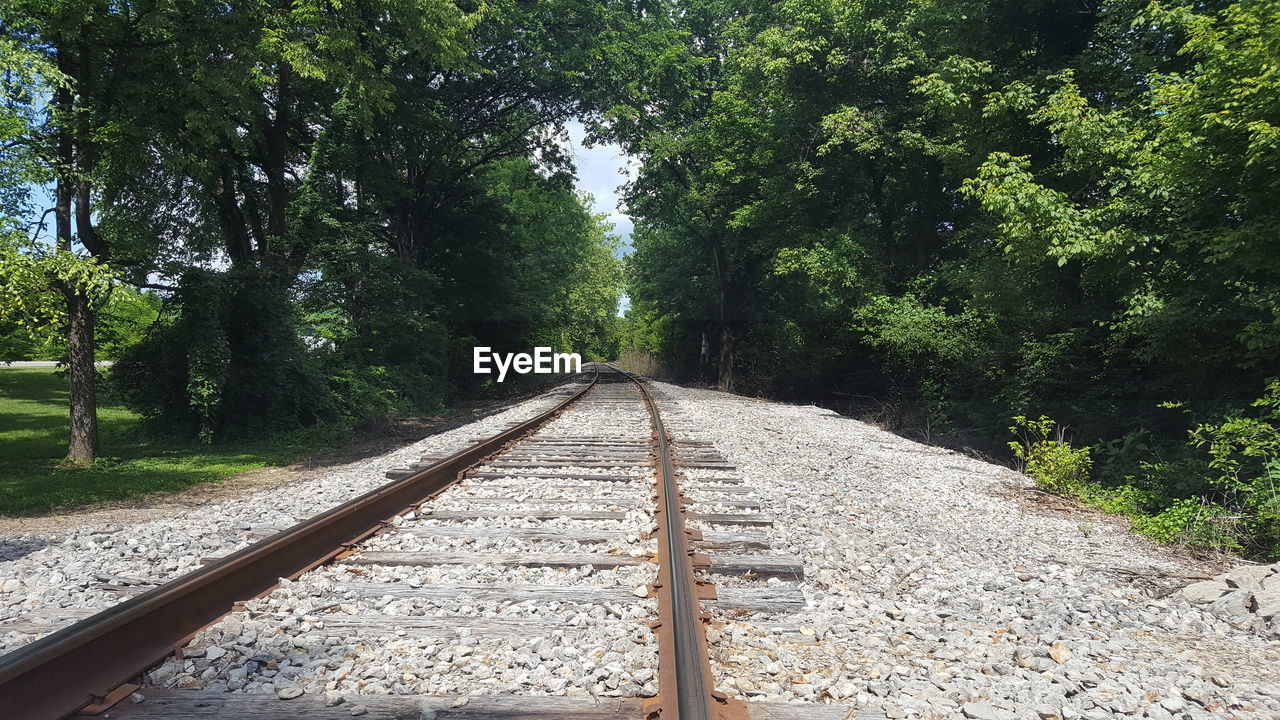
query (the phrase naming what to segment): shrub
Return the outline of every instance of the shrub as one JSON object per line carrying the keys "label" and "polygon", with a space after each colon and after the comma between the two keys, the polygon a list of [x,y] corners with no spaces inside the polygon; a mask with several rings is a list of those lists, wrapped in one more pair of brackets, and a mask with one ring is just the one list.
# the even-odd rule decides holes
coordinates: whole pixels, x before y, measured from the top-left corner
{"label": "shrub", "polygon": [[1080,497],[1085,493],[1092,463],[1088,447],[1074,448],[1065,440],[1063,431],[1054,421],[1043,415],[1033,420],[1021,415],[1013,418],[1015,424],[1009,428],[1020,440],[1008,443],[1015,456],[1024,463],[1026,472],[1034,479],[1038,487],[1048,492],[1067,497]]}
{"label": "shrub", "polygon": [[1108,514],[1115,514],[1133,517],[1147,513],[1154,509],[1158,510],[1167,505],[1168,499],[1158,490],[1144,489],[1131,484],[1124,484],[1112,487],[1103,487],[1095,483],[1089,483],[1080,499],[1084,502],[1096,507]]}
{"label": "shrub", "polygon": [[1178,542],[1198,547],[1237,552],[1243,549],[1237,538],[1241,532],[1235,520],[1239,517],[1232,515],[1223,507],[1202,499],[1185,498],[1174,501],[1160,513],[1153,515],[1139,515],[1134,518],[1134,531],[1161,542]]}
{"label": "shrub", "polygon": [[[1096,444],[1094,450],[1104,464],[1101,483],[1087,481],[1091,459],[1083,450],[1072,450],[1062,439],[1053,422],[1042,415],[1037,421],[1018,416],[1012,429],[1021,440],[1009,444],[1041,488],[1072,497],[1109,513],[1130,516],[1135,531],[1154,540],[1212,550],[1239,553],[1270,560],[1280,558],[1280,382],[1273,381],[1249,409],[1230,411],[1215,422],[1200,422],[1190,432],[1188,442],[1181,446],[1160,442],[1149,431],[1134,431],[1117,440]],[[1165,407],[1180,407],[1179,403],[1166,403]]]}
{"label": "shrub", "polygon": [[297,334],[286,294],[246,272],[215,273],[192,270],[185,276],[172,304],[175,311],[155,326],[145,339],[128,349],[111,370],[112,382],[128,406],[171,434],[211,441],[216,438],[243,435],[266,430],[288,430],[312,425],[333,416],[333,400],[315,362]]}
{"label": "shrub", "polygon": [[416,365],[364,366],[341,364],[337,361],[328,363],[328,382],[332,389],[337,410],[344,422],[353,425],[384,420],[398,413],[432,412],[442,409],[446,391],[438,380],[439,374],[433,375]]}
{"label": "shrub", "polygon": [[1272,380],[1267,386],[1262,396],[1251,404],[1256,412],[1239,411],[1228,414],[1221,422],[1200,424],[1190,432],[1190,445],[1204,450],[1209,454],[1208,466],[1214,474],[1209,478],[1231,510],[1238,513],[1252,550],[1268,559],[1280,556],[1280,381]]}

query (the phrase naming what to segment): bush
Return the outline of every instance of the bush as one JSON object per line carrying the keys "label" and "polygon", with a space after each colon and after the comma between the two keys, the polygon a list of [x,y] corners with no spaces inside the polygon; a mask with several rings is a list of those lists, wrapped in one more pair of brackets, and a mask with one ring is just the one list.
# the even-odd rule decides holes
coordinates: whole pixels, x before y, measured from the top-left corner
{"label": "bush", "polygon": [[247,272],[211,273],[193,270],[184,279],[173,303],[174,313],[155,326],[145,339],[128,349],[112,369],[112,384],[128,406],[171,434],[209,442],[218,437],[240,436],[263,430],[290,430],[311,425],[334,416],[333,400],[315,361],[298,336],[286,294]]}
{"label": "bush", "polygon": [[1225,508],[1201,499],[1184,498],[1176,500],[1161,512],[1154,515],[1139,515],[1134,518],[1134,531],[1161,542],[1179,542],[1197,547],[1236,552],[1244,550],[1236,538],[1241,534],[1235,518]]}
{"label": "bush", "polygon": [[1149,513],[1153,510],[1157,511],[1167,505],[1168,499],[1158,490],[1143,489],[1131,484],[1125,484],[1113,487],[1104,487],[1091,483],[1086,488],[1080,499],[1087,504],[1094,506],[1108,514],[1115,514],[1133,517]]}
{"label": "bush", "polygon": [[1230,413],[1219,423],[1200,423],[1190,434],[1190,445],[1206,451],[1209,455],[1208,466],[1214,474],[1209,479],[1230,510],[1240,516],[1243,534],[1247,536],[1251,551],[1269,559],[1280,557],[1280,381],[1273,380],[1268,383],[1262,396],[1250,405],[1256,411],[1238,411]]}
{"label": "bush", "polygon": [[1013,417],[1015,424],[1009,428],[1020,440],[1008,443],[1015,456],[1025,464],[1026,471],[1042,490],[1067,497],[1082,497],[1085,493],[1092,463],[1088,447],[1073,448],[1065,441],[1063,430],[1043,414],[1039,419],[1031,420],[1024,416]]}
{"label": "bush", "polygon": [[1101,474],[1107,484],[1088,481],[1092,461],[1088,449],[1072,449],[1063,439],[1061,431],[1045,415],[1034,421],[1020,415],[1011,429],[1020,439],[1009,444],[1039,487],[1053,493],[1075,498],[1109,513],[1130,516],[1135,531],[1160,542],[1179,543],[1198,548],[1239,553],[1270,560],[1280,558],[1280,382],[1272,381],[1251,409],[1227,412],[1219,421],[1198,423],[1190,432],[1189,442],[1182,446],[1159,442],[1147,431],[1134,431],[1122,438],[1094,446],[1106,466]]}
{"label": "bush", "polygon": [[446,393],[442,383],[436,381],[420,367],[408,365],[374,366],[346,366],[331,362],[328,380],[333,392],[337,410],[344,421],[352,425],[381,420],[398,413],[428,412],[441,410]]}

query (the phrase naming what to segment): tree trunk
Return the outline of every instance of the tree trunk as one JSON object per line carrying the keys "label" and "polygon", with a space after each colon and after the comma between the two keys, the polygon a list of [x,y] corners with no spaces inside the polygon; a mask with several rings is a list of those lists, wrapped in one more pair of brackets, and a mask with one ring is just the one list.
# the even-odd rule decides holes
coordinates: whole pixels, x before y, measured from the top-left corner
{"label": "tree trunk", "polygon": [[293,104],[292,71],[290,63],[282,62],[279,67],[274,117],[269,121],[265,129],[265,144],[266,152],[264,168],[266,179],[267,213],[267,226],[259,252],[264,264],[274,264],[277,257],[287,252],[284,241],[286,232],[289,190],[286,184],[286,172],[288,160],[288,135],[293,116]]}
{"label": "tree trunk", "polygon": [[735,340],[737,335],[732,325],[739,315],[731,292],[733,280],[730,276],[725,250],[720,236],[710,237],[714,268],[714,274],[717,284],[717,324],[719,328],[719,347],[717,388],[728,393],[733,390],[734,380]]}
{"label": "tree trunk", "polygon": [[705,383],[709,380],[711,363],[711,350],[710,327],[704,325],[700,334],[700,349],[697,368],[697,378],[700,383]]}
{"label": "tree trunk", "polygon": [[720,345],[718,389],[727,392],[734,391],[735,381],[734,367],[735,361],[735,346],[737,334],[733,324],[725,321],[721,326]]}
{"label": "tree trunk", "polygon": [[870,175],[870,198],[875,209],[879,223],[879,233],[881,245],[880,251],[886,256],[890,256],[894,249],[895,235],[893,212],[884,196],[884,185],[886,178],[886,174],[880,171],[873,162],[869,171]]}
{"label": "tree trunk", "polygon": [[68,460],[78,463],[90,463],[97,457],[99,443],[96,404],[96,372],[94,362],[95,311],[90,307],[88,298],[74,288],[69,286],[65,291],[69,319],[68,336],[68,357],[70,388],[70,436]]}
{"label": "tree trunk", "polygon": [[[70,437],[67,460],[78,463],[90,463],[96,458],[98,450],[98,426],[96,412],[96,380],[94,362],[94,311],[84,293],[74,283],[60,282],[60,288],[66,299],[69,323],[67,328],[68,350],[69,408]],[[64,130],[58,139],[59,161],[55,211],[57,243],[59,252],[73,252],[72,201],[77,188],[69,176],[72,171],[74,160],[73,144],[69,133]],[[60,88],[56,100],[68,108],[70,103],[69,91]]]}

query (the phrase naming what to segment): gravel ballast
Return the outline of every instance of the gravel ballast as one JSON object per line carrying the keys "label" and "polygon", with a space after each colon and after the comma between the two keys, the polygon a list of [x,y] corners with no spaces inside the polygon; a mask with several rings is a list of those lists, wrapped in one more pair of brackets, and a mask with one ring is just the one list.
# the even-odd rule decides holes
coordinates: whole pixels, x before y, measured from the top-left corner
{"label": "gravel ballast", "polygon": [[1005,468],[909,440],[822,408],[780,404],[658,383],[663,406],[681,409],[690,437],[713,441],[762,499],[775,524],[765,529],[775,550],[803,558],[806,576],[800,585],[809,603],[803,612],[743,618],[713,613],[726,624],[713,632],[713,664],[720,687],[749,699],[845,703],[893,718],[1187,718],[1280,718],[1280,635],[1274,622],[1262,631],[1238,627],[1184,599],[1178,591],[1199,571],[1165,550],[1091,514],[1040,508],[1028,478]]}
{"label": "gravel ballast", "polygon": [[[524,465],[528,472],[486,464],[476,468],[486,476],[466,478],[417,511],[403,514],[384,532],[362,543],[355,555],[301,576],[199,633],[180,659],[168,660],[145,676],[149,686],[285,695],[430,695],[517,694],[581,697],[647,697],[656,693],[657,647],[647,622],[657,611],[645,588],[656,579],[656,566],[647,561],[655,545],[645,537],[653,524],[651,493],[653,474],[646,449],[627,453],[640,459],[608,469],[611,474],[635,478],[592,485],[579,477],[600,470],[569,465],[544,466],[535,456],[561,456],[567,450],[521,444],[513,450],[527,461],[503,453],[493,460]],[[534,435],[543,443],[587,434],[649,442],[650,424],[637,392],[631,384],[601,385]],[[616,515],[604,521],[555,516],[602,510]],[[578,542],[573,533],[594,533],[607,541]],[[541,566],[545,557],[569,558],[558,567]],[[527,511],[550,512],[551,517],[520,516]],[[535,540],[520,536],[519,531],[544,534]],[[497,517],[465,518],[478,510]]]}
{"label": "gravel ballast", "polygon": [[[748,701],[826,703],[857,707],[853,717],[1025,719],[1186,718],[1280,718],[1280,629],[1256,601],[1245,623],[1210,607],[1221,597],[1266,597],[1271,575],[1258,570],[1258,589],[1224,577],[1185,594],[1204,570],[1100,517],[1035,493],[1028,478],[1005,468],[914,442],[821,408],[787,405],[658,383],[654,387],[677,450],[693,458],[707,440],[737,469],[687,466],[692,513],[767,517],[758,526],[693,520],[689,527],[711,533],[763,536],[768,545],[748,552],[799,559],[804,571],[790,576],[714,575],[724,591],[761,587],[804,597],[784,610],[757,613],[721,604],[708,607],[717,624],[708,631],[717,686]],[[657,608],[644,589],[657,575],[645,558],[653,551],[652,471],[644,467],[546,466],[532,477],[510,464],[493,464],[366,543],[361,554],[303,575],[200,633],[183,654],[148,673],[149,686],[254,693],[280,703],[308,695],[359,708],[360,696],[525,694],[588,697],[647,697],[656,691],[656,643],[645,622]],[[82,616],[245,545],[265,530],[286,526],[384,483],[383,473],[428,453],[443,454],[532,415],[560,400],[548,395],[367,462],[344,465],[320,477],[140,526],[5,538],[0,563],[0,618],[24,625],[29,632],[0,632],[0,648],[13,649]],[[574,438],[588,429],[621,437],[648,437],[643,408],[608,403],[571,409],[544,430],[544,436]],[[615,566],[528,567],[492,559],[540,554],[601,554],[620,560]],[[361,561],[400,554],[455,558],[451,563],[425,564]],[[433,513],[488,511],[513,505],[527,513],[466,519]],[[635,481],[587,483],[580,478],[594,474],[634,475]],[[537,516],[544,508],[588,517]]]}
{"label": "gravel ballast", "polygon": [[386,483],[385,472],[427,454],[448,454],[468,446],[474,437],[492,435],[550,408],[579,386],[571,383],[469,424],[444,432],[375,458],[329,468],[316,476],[247,495],[234,502],[223,502],[181,512],[169,519],[126,526],[80,527],[65,532],[0,536],[0,652],[10,651],[141,591],[199,568],[205,558],[228,554],[270,533],[292,525]]}

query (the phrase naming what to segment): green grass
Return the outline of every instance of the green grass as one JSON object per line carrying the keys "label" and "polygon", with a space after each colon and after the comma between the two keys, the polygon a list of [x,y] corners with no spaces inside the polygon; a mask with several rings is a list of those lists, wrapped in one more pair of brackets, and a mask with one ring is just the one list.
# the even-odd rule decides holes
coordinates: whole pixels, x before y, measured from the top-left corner
{"label": "green grass", "polygon": [[203,483],[220,481],[240,472],[265,466],[290,463],[320,448],[332,447],[340,432],[332,428],[280,434],[252,442],[207,445],[158,439],[145,434],[140,417],[101,394],[99,409],[101,459],[91,465],[79,467],[63,465],[68,443],[67,381],[49,369],[14,369],[0,367],[0,515],[32,515],[105,501],[125,500],[154,492],[179,490]]}

